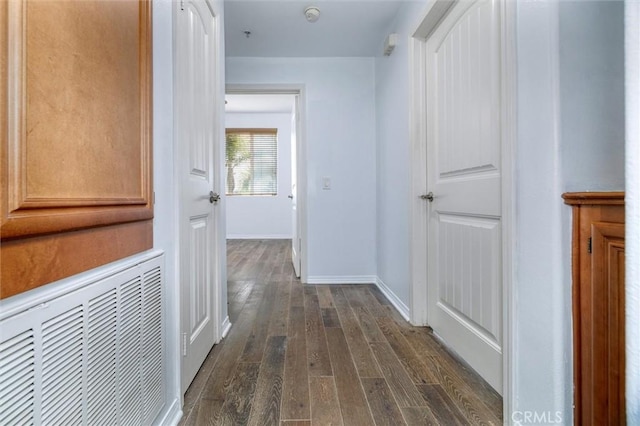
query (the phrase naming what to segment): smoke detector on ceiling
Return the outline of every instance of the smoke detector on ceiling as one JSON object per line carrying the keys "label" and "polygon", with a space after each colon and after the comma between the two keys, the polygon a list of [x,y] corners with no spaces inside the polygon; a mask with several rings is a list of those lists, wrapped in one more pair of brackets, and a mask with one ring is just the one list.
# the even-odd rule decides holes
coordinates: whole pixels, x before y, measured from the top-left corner
{"label": "smoke detector on ceiling", "polygon": [[305,9],[304,14],[307,21],[312,23],[316,22],[319,18],[320,14],[320,9],[314,6],[310,6]]}

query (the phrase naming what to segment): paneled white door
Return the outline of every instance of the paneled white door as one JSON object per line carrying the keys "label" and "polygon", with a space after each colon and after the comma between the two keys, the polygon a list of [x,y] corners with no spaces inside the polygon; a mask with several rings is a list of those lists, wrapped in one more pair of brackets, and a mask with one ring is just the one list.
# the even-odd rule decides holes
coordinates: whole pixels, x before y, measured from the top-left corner
{"label": "paneled white door", "polygon": [[429,203],[428,228],[428,322],[438,335],[498,391],[502,393],[502,233],[501,104],[500,0],[459,1],[426,40],[427,140],[427,187],[433,197]]}
{"label": "paneled white door", "polygon": [[216,187],[214,161],[216,129],[215,124],[214,86],[216,69],[215,64],[215,17],[210,3],[205,0],[185,0],[181,5],[177,3],[176,50],[176,128],[179,183],[180,273],[182,358],[181,377],[182,392],[186,391],[215,342],[217,329],[215,308],[217,295],[216,288],[215,254],[216,234],[216,195],[211,194]]}

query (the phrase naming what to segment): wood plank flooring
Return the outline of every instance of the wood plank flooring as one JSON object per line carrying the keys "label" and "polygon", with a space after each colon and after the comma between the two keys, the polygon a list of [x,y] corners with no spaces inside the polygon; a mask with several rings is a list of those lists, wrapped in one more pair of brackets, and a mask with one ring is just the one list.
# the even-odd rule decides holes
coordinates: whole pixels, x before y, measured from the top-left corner
{"label": "wood plank flooring", "polygon": [[374,285],[315,286],[302,284],[294,276],[290,258],[290,240],[228,240],[228,294],[230,318],[233,325],[227,337],[213,348],[185,396],[181,425],[272,425],[276,426],[359,425],[502,425],[502,398],[467,366],[450,354],[432,334],[429,328],[412,326],[404,320]]}

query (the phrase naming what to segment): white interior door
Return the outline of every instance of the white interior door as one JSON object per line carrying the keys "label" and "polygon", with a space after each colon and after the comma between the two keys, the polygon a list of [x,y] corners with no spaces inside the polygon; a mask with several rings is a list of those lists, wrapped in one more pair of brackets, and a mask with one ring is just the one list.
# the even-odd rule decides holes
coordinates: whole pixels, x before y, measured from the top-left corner
{"label": "white interior door", "polygon": [[427,98],[427,188],[433,194],[428,217],[428,321],[436,333],[497,390],[502,394],[502,217],[501,193],[502,183],[501,154],[501,85],[500,0],[459,1],[426,41]]}
{"label": "white interior door", "polygon": [[291,153],[291,179],[292,187],[291,191],[292,209],[292,261],[294,270],[296,277],[300,278],[301,261],[300,254],[300,235],[298,215],[298,186],[297,182],[298,152],[297,146],[298,144],[298,138],[301,134],[300,127],[299,100],[299,96],[296,94],[294,102],[292,122]]}
{"label": "white interior door", "polygon": [[181,7],[177,2],[176,63],[176,129],[179,182],[180,274],[182,353],[181,381],[183,393],[187,389],[215,342],[217,326],[216,321],[216,272],[214,267],[217,217],[215,197],[211,200],[211,192],[216,188],[214,160],[216,130],[214,122],[215,40],[215,18],[210,3],[205,0],[185,0]]}

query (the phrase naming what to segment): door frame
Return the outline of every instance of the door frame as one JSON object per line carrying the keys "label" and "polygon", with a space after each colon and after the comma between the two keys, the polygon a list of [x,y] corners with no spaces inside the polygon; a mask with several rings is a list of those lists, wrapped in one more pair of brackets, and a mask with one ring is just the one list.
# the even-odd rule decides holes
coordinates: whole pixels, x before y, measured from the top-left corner
{"label": "door frame", "polygon": [[[411,163],[410,232],[411,236],[410,255],[410,282],[411,322],[415,325],[428,325],[427,318],[427,279],[428,204],[419,197],[427,192],[427,162],[426,95],[426,40],[459,0],[436,0],[427,7],[414,31],[409,35],[410,103],[410,133],[412,158]],[[503,418],[508,419],[512,410],[514,391],[514,317],[512,309],[515,305],[513,253],[515,249],[514,235],[516,198],[514,180],[515,149],[517,116],[516,105],[517,84],[516,29],[516,4],[508,0],[500,0],[501,54],[502,77],[501,82],[501,128],[502,142],[501,157],[503,178],[502,183],[502,269],[503,291],[502,297],[503,337],[502,347],[503,365]]]}
{"label": "door frame", "polygon": [[[625,5],[625,68],[626,80],[625,91],[626,113],[626,192],[625,196],[626,208],[626,284],[626,360],[633,360],[640,352],[640,309],[637,303],[640,298],[640,244],[636,236],[640,233],[640,166],[640,123],[636,120],[631,120],[630,117],[637,117],[640,112],[640,77],[637,72],[640,67],[640,53],[637,48],[640,40],[640,3],[627,1]],[[640,363],[628,362],[626,374],[627,424],[633,424],[640,421],[640,403],[637,399],[640,395]]]}
{"label": "door frame", "polygon": [[[173,130],[173,180],[175,184],[173,211],[175,226],[174,278],[176,283],[175,295],[177,296],[177,334],[176,349],[178,377],[177,381],[180,388],[180,397],[183,403],[187,389],[183,389],[183,328],[184,314],[182,310],[181,261],[182,246],[181,239],[180,205],[182,192],[180,170],[180,153],[181,147],[178,131],[178,105],[175,94],[179,91],[177,73],[178,32],[180,28],[178,15],[181,11],[182,6],[180,2],[174,2],[172,6],[173,33],[172,42]],[[213,245],[213,258],[210,266],[215,271],[212,292],[212,309],[214,313],[214,345],[220,342],[228,332],[231,326],[229,320],[226,299],[227,286],[226,257],[226,225],[224,203],[224,197],[213,208],[218,209],[213,216],[216,239]],[[216,0],[204,0],[213,12],[215,23],[215,62],[213,72],[214,112],[213,123],[215,127],[213,147],[214,162],[217,166],[224,157],[224,148],[224,97],[224,29],[222,22],[221,3]],[[221,195],[224,181],[223,170],[218,167],[214,177],[213,191]]]}
{"label": "door frame", "polygon": [[[300,250],[300,280],[302,284],[307,283],[308,277],[307,222],[306,217],[307,206],[306,141],[306,92],[304,84],[226,84],[226,94],[263,95],[295,95],[299,97],[298,107],[298,112],[300,119],[300,134],[296,134],[296,170],[298,194],[297,195],[297,215],[296,220],[299,228]],[[224,159],[221,158],[218,165],[224,167]]]}

